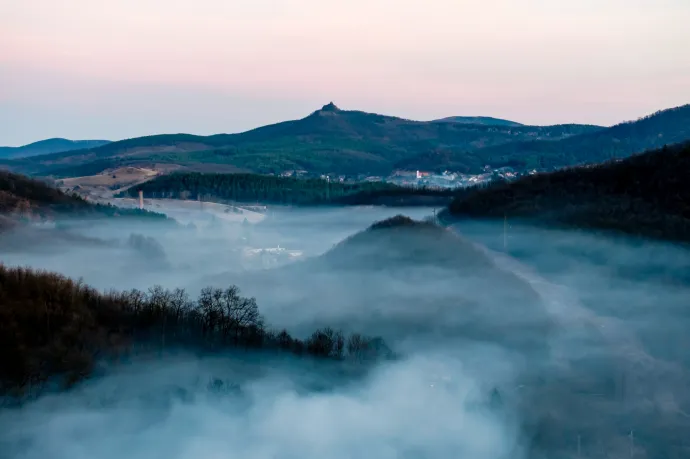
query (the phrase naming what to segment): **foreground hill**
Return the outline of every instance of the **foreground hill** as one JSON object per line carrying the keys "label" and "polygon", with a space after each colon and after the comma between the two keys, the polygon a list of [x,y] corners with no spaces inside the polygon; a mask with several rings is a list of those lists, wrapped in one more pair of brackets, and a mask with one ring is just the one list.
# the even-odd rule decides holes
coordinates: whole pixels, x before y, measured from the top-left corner
{"label": "foreground hill", "polygon": [[[268,318],[279,323],[312,324],[313,328],[329,324],[348,330],[369,334],[374,330],[388,342],[395,343],[411,334],[423,336],[437,335],[462,340],[496,341],[533,349],[542,348],[551,326],[534,291],[514,276],[499,269],[468,241],[434,223],[414,221],[406,217],[399,216],[374,224],[369,228],[346,239],[321,256],[270,270],[216,276],[203,282],[218,285],[236,283],[267,306]],[[522,317],[518,320],[508,320],[507,307],[521,309]],[[444,317],[443,324],[438,323],[439,317]],[[492,318],[505,317],[505,321]]]}
{"label": "foreground hill", "polygon": [[274,124],[237,134],[223,134],[208,136],[181,134],[160,135],[129,139],[90,149],[31,158],[8,163],[9,167],[20,172],[43,175],[66,176],[91,175],[105,169],[148,162],[183,164],[218,164],[261,173],[303,169],[312,172],[334,172],[346,174],[385,174],[391,172],[395,163],[430,150],[440,149],[461,152],[527,139],[545,139],[554,140],[601,129],[595,126],[571,125],[547,126],[501,126],[452,122],[421,122],[357,111],[341,110],[331,103],[302,119]]}
{"label": "foreground hill", "polygon": [[55,153],[65,152],[74,150],[96,148],[111,142],[104,140],[71,140],[60,138],[52,138],[17,147],[0,147],[0,158],[18,158]]}
{"label": "foreground hill", "polygon": [[237,347],[339,360],[360,360],[384,356],[386,349],[381,340],[357,335],[346,336],[329,328],[315,331],[307,340],[294,339],[285,331],[273,331],[265,328],[255,299],[240,296],[239,288],[232,286],[225,289],[205,288],[195,302],[181,289],[165,290],[157,286],[146,292],[136,290],[104,293],[54,273],[38,272],[21,268],[7,268],[0,263],[0,342],[4,351],[0,357],[0,395],[24,395],[28,391],[43,388],[47,383],[58,382],[63,386],[69,386],[90,376],[101,359],[157,353],[169,348],[204,349],[222,350]]}
{"label": "foreground hill", "polygon": [[31,220],[40,221],[70,218],[137,217],[164,221],[168,218],[163,215],[137,209],[121,209],[116,207],[93,204],[75,195],[69,195],[43,182],[20,175],[0,170],[0,212],[6,224],[1,226],[11,226],[10,221],[14,222]]}
{"label": "foreground hill", "polygon": [[690,242],[690,142],[649,152],[623,160],[590,167],[583,167],[526,177],[513,183],[494,184],[488,187],[467,190],[452,202],[446,213],[447,218],[501,218],[505,216],[533,221],[592,229],[615,230],[631,234],[680,241]]}
{"label": "foreground hill", "polygon": [[491,146],[463,152],[445,150],[426,152],[417,157],[410,158],[397,165],[402,168],[438,170],[475,170],[477,164],[490,165],[495,168],[509,166],[519,170],[534,169],[557,168],[581,164],[601,162],[617,158],[622,158],[654,148],[690,140],[690,104],[655,113],[633,122],[622,123],[612,127],[552,141],[533,139]]}

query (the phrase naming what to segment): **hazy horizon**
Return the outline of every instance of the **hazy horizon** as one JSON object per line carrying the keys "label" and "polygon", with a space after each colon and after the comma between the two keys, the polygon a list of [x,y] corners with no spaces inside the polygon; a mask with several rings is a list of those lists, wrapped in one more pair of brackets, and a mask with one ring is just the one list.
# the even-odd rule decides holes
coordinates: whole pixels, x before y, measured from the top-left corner
{"label": "hazy horizon", "polygon": [[0,145],[17,146],[52,137],[115,140],[153,134],[184,132],[202,135],[239,132],[267,124],[302,117],[333,100],[339,107],[423,120],[455,116],[490,116],[530,124],[580,123],[610,125],[690,102],[690,62],[682,58],[685,44],[690,42],[690,3],[684,0],[628,0],[549,2],[543,0],[435,1],[432,5],[418,0],[356,0],[340,6],[311,0],[189,1],[124,0],[97,4],[83,0],[26,0],[0,3]]}

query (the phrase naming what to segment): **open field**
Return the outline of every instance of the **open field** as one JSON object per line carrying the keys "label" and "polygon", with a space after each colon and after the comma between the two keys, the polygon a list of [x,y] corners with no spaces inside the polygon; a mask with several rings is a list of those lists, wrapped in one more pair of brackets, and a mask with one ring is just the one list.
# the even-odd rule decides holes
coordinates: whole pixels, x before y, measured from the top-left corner
{"label": "open field", "polygon": [[140,184],[161,174],[171,172],[177,168],[173,165],[154,165],[151,167],[124,167],[106,170],[101,173],[95,175],[67,178],[63,179],[58,182],[59,187],[66,191],[75,191],[88,197],[104,197],[111,196],[129,187]]}

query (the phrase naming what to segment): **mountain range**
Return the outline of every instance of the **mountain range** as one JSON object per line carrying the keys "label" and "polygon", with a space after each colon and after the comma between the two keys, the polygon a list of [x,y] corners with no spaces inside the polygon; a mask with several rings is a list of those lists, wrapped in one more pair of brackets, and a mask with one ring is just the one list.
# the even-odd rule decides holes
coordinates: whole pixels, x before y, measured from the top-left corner
{"label": "mountain range", "polygon": [[72,140],[61,138],[52,138],[17,147],[0,147],[0,158],[20,158],[55,153],[84,149],[96,148],[111,142],[106,140]]}
{"label": "mountain range", "polygon": [[342,110],[331,102],[302,119],[265,126],[241,133],[200,136],[185,134],[167,134],[127,139],[89,148],[1,161],[3,166],[22,173],[60,177],[91,175],[116,167],[156,163],[175,164],[194,170],[237,170],[260,173],[277,173],[289,170],[305,170],[312,173],[387,175],[396,169],[451,170],[468,173],[480,172],[487,164],[493,167],[511,166],[520,170],[554,168],[623,157],[649,149],[690,139],[690,105],[662,111],[633,122],[627,122],[608,128],[590,125],[568,124],[549,126],[525,126],[511,121],[482,117],[454,117],[433,121],[416,121],[358,111]]}
{"label": "mountain range", "polygon": [[280,172],[287,170],[305,170],[317,173],[366,174],[387,174],[395,168],[396,163],[430,150],[447,149],[454,151],[465,151],[519,140],[536,139],[561,139],[569,136],[600,130],[598,126],[581,125],[533,126],[507,126],[441,121],[422,122],[358,111],[344,111],[330,103],[302,119],[274,124],[237,134],[222,134],[207,136],[184,134],[159,135],[129,139],[110,143],[99,147],[28,158],[5,163],[11,168],[22,173],[62,176],[90,175],[108,168],[139,164],[143,162],[172,163],[190,166],[203,164],[230,165],[243,170],[261,173]]}

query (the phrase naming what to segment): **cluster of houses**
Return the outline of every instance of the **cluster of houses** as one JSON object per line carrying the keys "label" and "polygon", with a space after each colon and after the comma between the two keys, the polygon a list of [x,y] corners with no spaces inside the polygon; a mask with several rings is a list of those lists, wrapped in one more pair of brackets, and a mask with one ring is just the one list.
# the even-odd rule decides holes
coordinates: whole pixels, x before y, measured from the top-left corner
{"label": "cluster of houses", "polygon": [[435,188],[451,188],[468,187],[476,185],[485,184],[497,179],[512,181],[522,176],[535,174],[539,171],[518,172],[510,167],[503,167],[494,169],[487,165],[480,174],[464,174],[456,172],[446,171],[438,173],[417,170],[413,171],[405,170],[394,171],[390,176],[376,176],[360,175],[354,176],[330,174],[314,175],[305,170],[285,171],[279,175],[286,177],[319,178],[332,182],[350,183],[366,181],[371,182],[383,182],[395,184],[402,186],[409,186]]}
{"label": "cluster of houses", "polygon": [[[515,171],[509,167],[504,167],[496,169],[486,166],[481,174],[464,174],[455,172],[445,171],[441,173],[436,173],[421,171],[396,171],[390,176],[380,180],[404,186],[412,186],[434,188],[459,188],[485,184],[498,179],[510,181],[516,179],[525,174]],[[527,174],[534,174],[538,172],[535,170],[527,172]]]}

